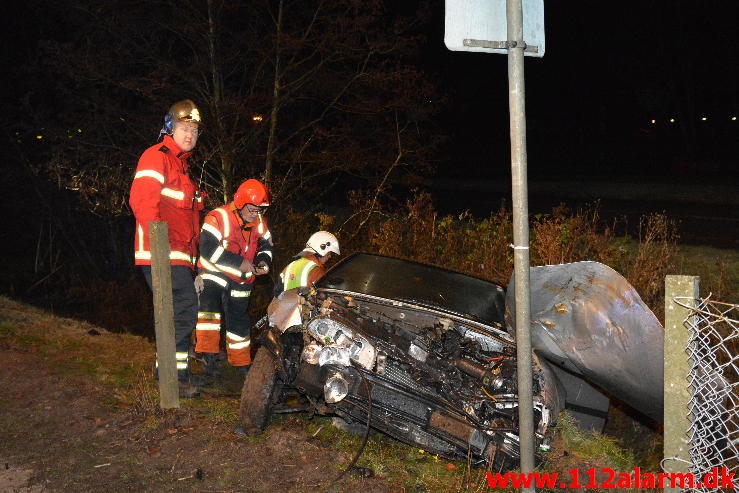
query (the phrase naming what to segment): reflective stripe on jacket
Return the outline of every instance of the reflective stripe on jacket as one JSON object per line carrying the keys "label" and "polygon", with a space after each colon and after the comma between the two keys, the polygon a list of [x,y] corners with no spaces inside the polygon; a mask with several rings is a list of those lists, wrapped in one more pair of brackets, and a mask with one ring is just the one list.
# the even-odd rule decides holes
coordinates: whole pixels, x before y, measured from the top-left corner
{"label": "reflective stripe on jacket", "polygon": [[260,214],[255,225],[250,227],[245,227],[233,204],[227,204],[208,213],[205,218],[200,235],[200,256],[198,260],[198,267],[203,271],[227,278],[233,281],[241,283],[253,283],[255,276],[250,273],[243,273],[238,268],[245,259],[255,265],[263,260],[270,268],[272,261],[272,238],[265,219]]}
{"label": "reflective stripe on jacket", "polygon": [[282,282],[284,292],[285,291],[299,287],[307,286],[319,279],[324,274],[325,270],[323,266],[318,261],[317,257],[313,254],[309,252],[302,252],[301,257],[293,261],[284,268],[280,275]]}
{"label": "reflective stripe on jacket", "polygon": [[170,264],[175,265],[186,265],[194,268],[199,238],[200,211],[204,208],[204,197],[189,176],[187,159],[191,153],[181,151],[170,135],[165,135],[163,141],[147,149],[140,157],[130,191],[129,203],[136,219],[136,228],[134,241],[135,265],[151,265],[151,255],[148,226],[150,221],[167,221],[170,247]]}

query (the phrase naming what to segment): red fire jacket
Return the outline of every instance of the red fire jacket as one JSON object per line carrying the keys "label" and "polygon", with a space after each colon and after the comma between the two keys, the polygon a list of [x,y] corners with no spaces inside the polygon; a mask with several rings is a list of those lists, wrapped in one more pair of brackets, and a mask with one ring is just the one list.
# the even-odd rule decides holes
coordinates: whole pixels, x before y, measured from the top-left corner
{"label": "red fire jacket", "polygon": [[227,278],[233,281],[243,284],[255,282],[255,277],[250,273],[243,273],[238,269],[244,259],[256,265],[263,260],[269,268],[272,261],[272,238],[265,219],[260,215],[252,226],[245,226],[232,202],[208,213],[205,217],[200,236],[200,256],[198,260],[198,267],[204,272]]}
{"label": "red fire jacket", "polygon": [[194,269],[199,239],[199,230],[200,212],[204,207],[204,193],[199,191],[189,175],[187,159],[191,153],[181,151],[170,135],[165,135],[163,141],[147,149],[140,157],[130,192],[129,203],[136,219],[135,244],[135,265],[151,265],[151,256],[148,225],[150,221],[167,221],[170,249],[170,264],[175,265],[186,265]]}

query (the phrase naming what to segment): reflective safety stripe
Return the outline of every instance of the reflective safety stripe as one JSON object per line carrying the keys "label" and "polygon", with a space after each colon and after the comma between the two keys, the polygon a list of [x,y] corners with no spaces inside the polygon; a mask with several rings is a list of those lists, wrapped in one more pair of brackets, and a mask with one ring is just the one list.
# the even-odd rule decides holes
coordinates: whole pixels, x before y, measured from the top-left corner
{"label": "reflective safety stripe", "polygon": [[223,232],[223,237],[227,239],[230,235],[230,226],[229,215],[228,217],[229,212],[222,207],[214,210],[217,212],[222,216]]}
{"label": "reflective safety stripe", "polygon": [[138,232],[138,242],[137,251],[136,253],[145,251],[144,246],[144,233],[143,228],[141,224],[137,224]]}
{"label": "reflective safety stripe", "polygon": [[[207,270],[213,272],[222,272],[230,274],[238,278],[240,278],[242,274],[242,271],[235,269],[231,267],[218,264],[213,264],[209,262],[204,258],[200,256],[200,261],[203,267]],[[246,278],[250,277],[252,273],[247,273]]]}
{"label": "reflective safety stripe", "polygon": [[218,246],[220,247],[217,247],[213,254],[210,258],[210,261],[214,263],[218,261],[225,250],[222,246]]}
{"label": "reflective safety stripe", "polygon": [[220,329],[220,324],[219,322],[213,323],[200,323],[200,322],[196,324],[196,329],[199,330],[210,330],[219,331]]}
{"label": "reflective safety stripe", "polygon": [[271,233],[272,232],[268,231],[263,235],[263,238],[266,240],[270,240],[271,238]]}
{"label": "reflective safety stripe", "polygon": [[[190,254],[184,252],[174,251],[170,251],[169,258],[171,260],[180,260],[192,263],[193,259]],[[150,251],[141,250],[135,252],[135,259],[144,260],[151,260],[152,256]]]}
{"label": "reflective safety stripe", "polygon": [[250,346],[250,339],[246,337],[242,337],[235,334],[231,332],[227,332],[226,337],[227,335],[227,344],[228,348],[236,350],[246,348]]}
{"label": "reflective safety stripe", "polygon": [[198,314],[198,318],[202,319],[219,320],[220,320],[221,316],[220,312],[209,312],[199,311]]}
{"label": "reflective safety stripe", "polygon": [[[176,361],[176,369],[179,370],[186,370],[188,367],[188,363],[185,359],[185,361]],[[159,368],[158,363],[156,360],[155,364],[155,368]]]}
{"label": "reflective safety stripe", "polygon": [[[215,267],[222,272],[238,277],[241,277],[242,273],[243,272],[239,270],[225,265],[219,264],[215,264]],[[250,277],[252,273],[247,273],[246,278]]]}
{"label": "reflective safety stripe", "polygon": [[218,241],[222,241],[223,237],[220,231],[214,226],[208,223],[204,223],[202,227],[202,229],[207,231],[214,235]]}
{"label": "reflective safety stripe", "polygon": [[205,280],[209,280],[214,282],[220,285],[221,287],[226,288],[228,283],[227,282],[227,281],[217,276],[210,274],[204,273],[206,274],[200,274],[204,281]]}
{"label": "reflective safety stripe", "polygon": [[230,295],[231,297],[240,298],[245,298],[250,296],[250,291],[231,290]]}
{"label": "reflective safety stripe", "polygon": [[176,358],[176,366],[177,370],[186,370],[188,367],[188,352],[176,352],[175,356]]}
{"label": "reflective safety stripe", "polygon": [[318,265],[316,262],[305,258],[301,258],[289,264],[281,275],[285,291],[286,290],[308,285],[308,281],[309,275],[313,268]]}
{"label": "reflective safety stripe", "polygon": [[168,188],[164,187],[166,188],[162,188],[161,193],[163,195],[172,198],[176,200],[183,200],[184,198],[184,192]]}
{"label": "reflective safety stripe", "polygon": [[139,178],[146,177],[154,178],[156,180],[161,184],[164,184],[164,176],[160,173],[156,171],[152,170],[141,170],[135,173],[134,180]]}
{"label": "reflective safety stripe", "polygon": [[192,263],[193,259],[191,255],[187,253],[183,252],[175,251],[171,251],[169,256],[170,260],[183,260]]}

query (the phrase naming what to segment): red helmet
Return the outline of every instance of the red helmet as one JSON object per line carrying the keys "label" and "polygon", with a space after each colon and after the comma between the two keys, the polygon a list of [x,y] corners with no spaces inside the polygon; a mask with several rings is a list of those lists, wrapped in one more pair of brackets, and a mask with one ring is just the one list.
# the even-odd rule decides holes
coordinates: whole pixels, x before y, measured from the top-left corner
{"label": "red helmet", "polygon": [[269,198],[269,194],[266,186],[256,179],[248,179],[241,184],[234,195],[233,202],[234,206],[238,209],[242,209],[245,205],[250,204],[261,207],[266,207],[270,205]]}

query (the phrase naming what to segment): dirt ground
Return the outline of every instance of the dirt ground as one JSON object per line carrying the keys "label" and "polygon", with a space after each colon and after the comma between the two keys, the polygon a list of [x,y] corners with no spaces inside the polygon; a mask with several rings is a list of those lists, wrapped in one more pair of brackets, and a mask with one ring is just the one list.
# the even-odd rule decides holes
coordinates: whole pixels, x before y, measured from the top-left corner
{"label": "dirt ground", "polygon": [[368,493],[406,490],[388,477],[368,476],[368,469],[354,469],[335,480],[352,460],[356,451],[334,447],[329,418],[319,417],[309,421],[305,415],[285,414],[273,419],[265,433],[255,437],[240,437],[235,433],[240,395],[240,382],[225,383],[196,399],[182,400],[180,409],[160,410],[155,381],[142,370],[153,359],[152,343],[130,335],[113,334],[85,323],[55,317],[0,296],[0,492],[108,492],[153,491],[244,492],[363,491]]}
{"label": "dirt ground", "polygon": [[203,397],[182,408],[163,412],[155,419],[111,402],[106,396],[107,391],[85,377],[53,374],[36,352],[5,347],[0,350],[3,410],[2,447],[0,454],[0,491],[19,492],[64,491],[347,491],[359,488],[367,492],[393,491],[395,486],[380,478],[358,478],[353,472],[333,484],[331,480],[341,472],[337,464],[351,462],[351,454],[328,449],[325,443],[309,435],[299,420],[287,417],[273,423],[265,434],[256,438],[240,438],[234,432],[233,424],[213,419],[204,404],[212,397]]}
{"label": "dirt ground", "polygon": [[[159,492],[170,491],[223,492],[428,492],[445,491],[476,492],[488,490],[483,470],[444,460],[380,435],[371,437],[354,468],[349,468],[361,447],[362,438],[337,431],[328,417],[310,417],[303,413],[282,414],[272,418],[265,433],[251,438],[236,435],[241,382],[238,373],[227,368],[218,384],[195,399],[182,399],[180,409],[160,410],[158,391],[151,372],[154,349],[152,342],[138,336],[108,332],[85,322],[60,317],[0,296],[0,492]],[[629,425],[615,432],[628,441],[643,441],[649,433]]]}

